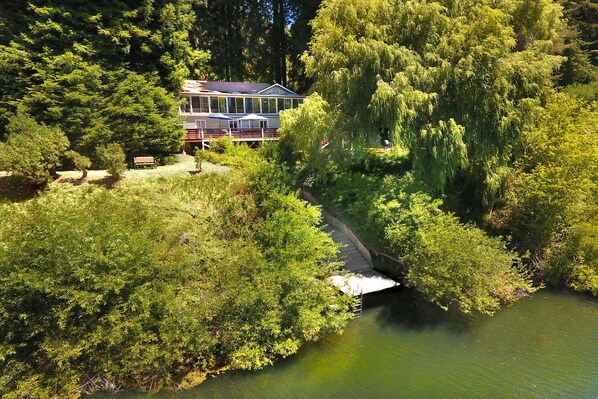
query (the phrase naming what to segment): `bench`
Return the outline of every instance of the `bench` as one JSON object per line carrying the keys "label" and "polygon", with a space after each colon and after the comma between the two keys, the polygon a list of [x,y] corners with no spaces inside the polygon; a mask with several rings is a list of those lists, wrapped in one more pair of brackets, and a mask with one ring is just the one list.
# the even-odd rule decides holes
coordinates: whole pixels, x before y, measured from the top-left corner
{"label": "bench", "polygon": [[144,157],[134,157],[134,166],[135,168],[140,167],[144,167],[149,166],[153,168],[157,167],[156,166],[156,163],[154,157],[148,156]]}

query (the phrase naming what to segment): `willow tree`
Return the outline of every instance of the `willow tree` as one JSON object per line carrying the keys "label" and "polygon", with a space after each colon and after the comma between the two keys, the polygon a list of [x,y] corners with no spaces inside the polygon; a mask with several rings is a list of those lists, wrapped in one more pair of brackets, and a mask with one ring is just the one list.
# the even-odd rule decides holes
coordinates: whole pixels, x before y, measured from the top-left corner
{"label": "willow tree", "polygon": [[434,189],[439,191],[460,172],[474,187],[483,187],[487,199],[500,187],[501,172],[511,156],[511,150],[517,141],[530,109],[539,104],[552,85],[552,72],[559,64],[561,58],[547,54],[560,22],[561,8],[549,0],[536,1],[528,0],[480,1],[454,0],[432,1],[372,0],[327,0],[312,23],[314,32],[309,53],[305,58],[307,75],[315,81],[313,89],[343,114],[348,138],[356,142],[368,143],[379,139],[381,132],[388,132],[393,142],[402,144],[411,149],[415,172]]}

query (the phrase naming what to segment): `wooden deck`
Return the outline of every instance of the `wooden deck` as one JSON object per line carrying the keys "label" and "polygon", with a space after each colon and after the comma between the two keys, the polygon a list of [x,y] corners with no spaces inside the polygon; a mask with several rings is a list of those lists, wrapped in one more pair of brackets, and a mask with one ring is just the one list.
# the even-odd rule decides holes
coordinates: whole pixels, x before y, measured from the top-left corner
{"label": "wooden deck", "polygon": [[256,141],[279,140],[280,136],[276,128],[245,128],[227,129],[188,129],[184,139],[185,143],[208,143],[212,141],[228,137],[233,141]]}

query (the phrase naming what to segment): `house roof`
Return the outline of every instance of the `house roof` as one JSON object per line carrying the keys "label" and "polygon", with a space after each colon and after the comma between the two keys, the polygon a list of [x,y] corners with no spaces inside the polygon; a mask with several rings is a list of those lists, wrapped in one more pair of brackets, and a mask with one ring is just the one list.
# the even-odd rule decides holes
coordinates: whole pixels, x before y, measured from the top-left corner
{"label": "house roof", "polygon": [[267,89],[281,88],[290,95],[295,95],[297,94],[279,84],[240,82],[220,82],[212,81],[190,80],[186,80],[181,91],[184,93],[214,93],[237,94],[269,94]]}

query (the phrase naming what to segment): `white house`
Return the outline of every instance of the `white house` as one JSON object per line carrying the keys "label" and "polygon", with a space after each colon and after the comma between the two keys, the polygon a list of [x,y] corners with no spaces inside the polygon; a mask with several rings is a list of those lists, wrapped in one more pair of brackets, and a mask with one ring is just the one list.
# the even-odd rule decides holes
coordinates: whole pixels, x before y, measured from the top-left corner
{"label": "white house", "polygon": [[180,113],[184,118],[187,134],[185,140],[185,146],[189,148],[194,143],[201,143],[202,147],[206,146],[212,140],[228,136],[234,141],[253,141],[276,140],[279,136],[277,130],[280,126],[279,112],[282,110],[296,108],[302,103],[304,97],[300,96],[289,89],[278,84],[235,82],[219,82],[192,80],[187,80],[181,90],[180,97],[185,100],[180,109]]}

